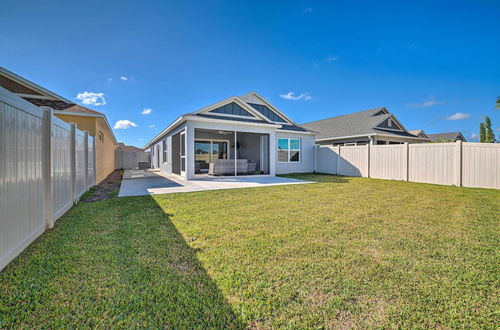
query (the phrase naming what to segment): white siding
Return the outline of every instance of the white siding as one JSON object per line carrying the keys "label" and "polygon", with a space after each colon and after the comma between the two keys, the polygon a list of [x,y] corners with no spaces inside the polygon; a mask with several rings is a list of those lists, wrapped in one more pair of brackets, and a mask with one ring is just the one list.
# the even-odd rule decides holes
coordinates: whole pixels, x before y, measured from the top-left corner
{"label": "white siding", "polygon": [[[298,173],[313,172],[315,169],[315,137],[314,135],[283,132],[276,132],[276,140],[274,148],[270,151],[274,153],[276,161],[276,174]],[[277,139],[279,138],[293,138],[301,140],[300,162],[296,163],[282,163],[278,162]]]}

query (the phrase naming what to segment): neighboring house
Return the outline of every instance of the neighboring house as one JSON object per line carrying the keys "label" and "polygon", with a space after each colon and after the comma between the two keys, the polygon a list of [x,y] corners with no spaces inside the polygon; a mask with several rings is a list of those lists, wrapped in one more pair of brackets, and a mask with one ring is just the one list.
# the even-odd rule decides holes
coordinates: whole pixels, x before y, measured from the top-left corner
{"label": "neighboring house", "polygon": [[176,174],[188,179],[209,175],[245,175],[254,174],[271,175],[295,172],[313,172],[315,167],[315,134],[300,126],[258,94],[253,92],[239,97],[234,96],[196,111],[180,116],[145,146],[151,150],[152,167],[169,174]]}
{"label": "neighboring house", "polygon": [[409,132],[412,134],[425,139],[428,139],[428,143],[430,141],[428,136],[423,130],[419,129],[420,130],[410,130]]}
{"label": "neighboring house", "polygon": [[125,145],[124,143],[120,142],[116,144],[116,150],[120,151],[137,152],[142,152],[146,151],[144,149],[133,146]]}
{"label": "neighboring house", "polygon": [[351,145],[384,144],[420,143],[429,141],[427,139],[415,135],[406,130],[399,120],[384,107],[380,107],[368,110],[302,124],[303,127],[316,133],[316,143],[320,145],[326,145],[331,146],[342,145],[347,146]]}
{"label": "neighboring house", "polygon": [[90,135],[95,137],[96,151],[96,183],[100,182],[110,174],[115,169],[115,145],[117,142],[112,130],[104,114],[76,104],[28,80],[0,67],[0,85],[11,92],[16,94],[36,106],[53,109],[54,115],[67,122],[74,122],[80,130],[86,130]]}
{"label": "neighboring house", "polygon": [[120,142],[116,145],[115,158],[115,169],[125,169],[146,168],[150,168],[150,159],[149,152],[137,147],[133,146],[126,145]]}
{"label": "neighboring house", "polygon": [[466,142],[466,140],[464,136],[463,136],[461,132],[446,132],[448,133],[428,134],[428,136],[431,142],[452,142],[461,141]]}

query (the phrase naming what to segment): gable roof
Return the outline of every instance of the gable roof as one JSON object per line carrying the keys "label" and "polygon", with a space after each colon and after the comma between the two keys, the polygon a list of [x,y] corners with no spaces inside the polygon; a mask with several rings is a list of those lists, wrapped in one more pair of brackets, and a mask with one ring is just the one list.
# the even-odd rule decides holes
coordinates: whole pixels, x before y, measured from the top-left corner
{"label": "gable roof", "polygon": [[[21,94],[29,94],[42,96],[46,96],[54,100],[57,100],[72,104],[72,102],[65,98],[26,79],[0,66],[0,75],[6,77],[17,85],[13,86],[18,91],[14,91],[14,93]],[[18,89],[19,85],[23,86],[27,89]],[[35,92],[33,93],[29,93],[30,90]],[[24,91],[25,93],[20,93]]]}
{"label": "gable roof", "polygon": [[260,104],[265,105],[276,114],[281,117],[286,121],[287,121],[291,124],[298,126],[300,126],[299,125],[268,101],[262,96],[253,90],[252,92],[251,92],[240,97],[243,101],[251,105],[252,103],[255,104]]}
{"label": "gable roof", "polygon": [[27,101],[39,107],[45,106],[54,109],[54,113],[69,115],[77,115],[103,118],[115,142],[117,142],[115,135],[104,114],[77,104],[18,75],[0,66],[0,85],[7,85],[6,89],[16,94]]}
{"label": "gable roof", "polygon": [[[304,128],[317,132],[316,139],[321,140],[338,139],[358,136],[381,135],[387,136],[402,137],[421,139],[421,138],[408,132],[395,116],[389,112],[384,106],[362,111],[334,117],[302,124]],[[396,130],[384,127],[378,127],[381,123],[385,122],[389,117],[401,130]]]}
{"label": "gable roof", "polygon": [[466,142],[466,140],[462,134],[461,132],[444,132],[446,133],[428,134],[427,135],[432,142],[451,141],[457,141],[455,140],[460,139],[465,142]]}

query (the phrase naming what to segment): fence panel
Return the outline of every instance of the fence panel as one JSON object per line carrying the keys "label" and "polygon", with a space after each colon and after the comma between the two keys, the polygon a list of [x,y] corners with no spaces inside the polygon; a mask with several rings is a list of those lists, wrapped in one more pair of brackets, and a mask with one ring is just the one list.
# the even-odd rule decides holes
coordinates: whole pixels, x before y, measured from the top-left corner
{"label": "fence panel", "polygon": [[409,144],[409,181],[426,183],[430,183],[448,185],[452,185],[457,184],[456,175],[459,170],[457,147],[457,143],[432,143],[428,144]]}
{"label": "fence panel", "polygon": [[370,177],[382,179],[401,180],[407,180],[407,167],[408,157],[407,152],[408,144],[398,144],[396,145],[376,145],[370,146]]}
{"label": "fence panel", "polygon": [[338,167],[338,173],[341,175],[357,177],[368,177],[368,157],[368,151],[369,146],[367,145],[365,146],[344,146],[340,147],[340,155]]}
{"label": "fence panel", "polygon": [[90,136],[88,136],[88,155],[87,162],[88,160],[87,169],[87,189],[95,185],[95,138]]}
{"label": "fence panel", "polygon": [[480,143],[463,143],[462,158],[462,185],[468,187],[472,187],[493,188],[500,189],[500,144]]}
{"label": "fence panel", "polygon": [[75,148],[75,187],[76,199],[79,199],[83,193],[87,190],[85,179],[86,172],[85,141],[85,133],[76,129]]}
{"label": "fence panel", "polygon": [[43,154],[44,149],[43,140],[44,119],[42,110],[1,88],[0,89],[0,238],[0,270],[4,267],[45,230],[44,198],[44,184],[42,172]]}
{"label": "fence panel", "polygon": [[53,207],[53,213],[54,221],[56,220],[72,207],[73,203],[73,186],[71,168],[71,154],[72,150],[71,125],[55,117],[53,118],[52,133],[52,185]]}
{"label": "fence panel", "polygon": [[136,151],[132,151],[116,150],[115,155],[115,169],[131,169],[138,168],[140,162],[149,161],[149,153],[142,151],[143,152]]}
{"label": "fence panel", "polygon": [[337,174],[338,152],[337,154],[338,148],[334,147],[318,147],[316,150],[316,171],[322,173]]}

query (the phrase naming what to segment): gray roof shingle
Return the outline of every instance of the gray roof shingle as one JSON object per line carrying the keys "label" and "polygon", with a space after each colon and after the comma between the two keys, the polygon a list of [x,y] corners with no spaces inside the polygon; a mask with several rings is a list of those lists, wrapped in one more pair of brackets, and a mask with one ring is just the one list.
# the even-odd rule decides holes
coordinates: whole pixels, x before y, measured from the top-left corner
{"label": "gray roof shingle", "polygon": [[452,141],[457,141],[455,140],[459,139],[465,142],[465,139],[461,133],[462,132],[444,132],[446,133],[428,134],[427,135],[432,142]]}
{"label": "gray roof shingle", "polygon": [[[369,134],[382,133],[372,128],[392,115],[389,113],[376,114],[380,112],[387,112],[384,106],[376,108],[354,113],[343,115],[307,123],[300,125],[311,131],[317,132],[316,138],[319,139],[333,138],[338,138],[350,136],[367,135]],[[384,130],[383,134],[387,134],[389,132]]]}

